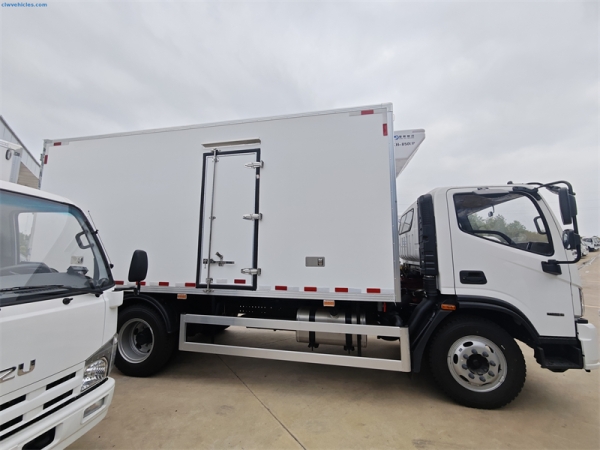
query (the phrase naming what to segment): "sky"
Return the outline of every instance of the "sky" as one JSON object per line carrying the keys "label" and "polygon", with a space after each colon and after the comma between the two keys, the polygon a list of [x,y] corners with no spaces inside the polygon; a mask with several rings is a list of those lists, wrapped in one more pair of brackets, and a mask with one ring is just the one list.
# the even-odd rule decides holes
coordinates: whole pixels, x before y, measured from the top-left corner
{"label": "sky", "polygon": [[394,130],[425,129],[427,138],[398,180],[398,208],[401,213],[420,195],[438,186],[491,185],[518,182],[569,180],[577,193],[580,231],[584,235],[600,234],[599,126],[600,118],[599,6],[597,2],[376,2],[292,2],[288,1],[268,2],[134,2],[26,0],[47,3],[47,7],[0,7],[0,112],[34,156],[42,151],[43,140],[298,113],[392,102],[395,108]]}

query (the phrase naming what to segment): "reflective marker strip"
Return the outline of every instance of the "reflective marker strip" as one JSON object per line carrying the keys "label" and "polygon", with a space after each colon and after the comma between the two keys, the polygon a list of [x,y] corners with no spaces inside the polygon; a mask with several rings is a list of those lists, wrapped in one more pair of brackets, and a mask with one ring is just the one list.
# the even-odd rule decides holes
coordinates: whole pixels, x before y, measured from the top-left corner
{"label": "reflective marker strip", "polygon": [[365,115],[374,114],[374,110],[363,110],[362,112],[361,110],[361,115]]}
{"label": "reflective marker strip", "polygon": [[114,284],[119,285],[124,285],[124,281],[120,280],[114,282],[116,283]]}
{"label": "reflective marker strip", "polygon": [[[293,292],[301,291],[308,292],[318,292],[325,293],[329,292],[342,293],[353,293],[358,294],[362,292],[366,292],[368,294],[379,294],[383,293],[388,294],[393,294],[393,289],[370,288],[366,288],[365,291],[359,288],[337,287],[333,288],[312,286],[297,287],[282,285],[277,285],[273,287],[267,286],[258,286],[257,290],[271,290]],[[170,287],[171,283],[166,281],[154,282],[143,281],[139,284],[142,286]],[[196,282],[186,282],[184,283],[174,283],[172,286],[191,288],[197,288]],[[243,279],[235,279],[231,281],[237,285],[247,285],[247,280]],[[217,284],[224,284],[231,283],[230,281],[223,279],[216,280]],[[115,285],[125,285],[127,282],[120,280],[115,280]],[[129,283],[133,285],[136,283]]]}
{"label": "reflective marker strip", "polygon": [[383,124],[383,134],[384,136],[388,136],[388,128],[387,124]]}
{"label": "reflective marker strip", "polygon": [[54,141],[53,146],[61,146],[62,143],[60,142],[55,142]]}
{"label": "reflective marker strip", "polygon": [[48,162],[48,155],[47,153],[44,157],[44,164],[45,166]]}

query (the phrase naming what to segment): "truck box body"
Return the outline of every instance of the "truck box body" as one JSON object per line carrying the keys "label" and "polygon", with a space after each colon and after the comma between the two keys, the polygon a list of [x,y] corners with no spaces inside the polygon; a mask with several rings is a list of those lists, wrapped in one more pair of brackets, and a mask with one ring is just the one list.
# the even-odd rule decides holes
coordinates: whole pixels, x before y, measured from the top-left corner
{"label": "truck box body", "polygon": [[[291,291],[321,298],[326,294],[341,297],[393,301],[399,295],[394,151],[391,104],[274,118],[232,122],[46,142],[47,163],[44,167],[42,189],[66,195],[90,209],[113,258],[115,279],[125,281],[130,255],[138,247],[148,251],[149,267],[147,288],[190,289],[205,288],[210,265],[211,287],[218,291],[236,290],[236,295],[288,295]],[[228,264],[205,264],[211,259],[218,262],[217,251]],[[241,269],[260,269],[260,275],[243,274]],[[245,167],[261,161],[265,162],[262,168]],[[260,219],[243,219],[248,214],[260,215]],[[214,163],[213,148],[220,150]]]}

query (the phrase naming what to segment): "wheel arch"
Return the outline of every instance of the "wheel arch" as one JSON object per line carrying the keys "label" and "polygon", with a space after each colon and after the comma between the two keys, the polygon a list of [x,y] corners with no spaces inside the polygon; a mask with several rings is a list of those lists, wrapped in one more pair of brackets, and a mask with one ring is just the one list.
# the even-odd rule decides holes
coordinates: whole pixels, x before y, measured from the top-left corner
{"label": "wheel arch", "polygon": [[437,308],[432,316],[416,334],[416,341],[411,344],[411,356],[412,366],[411,371],[416,373],[420,372],[423,359],[427,353],[432,336],[449,320],[460,315],[466,315],[479,317],[489,320],[502,328],[514,339],[520,340],[535,350],[540,341],[540,337],[536,329],[520,310],[503,301],[489,298],[471,297],[458,297],[449,302],[457,306],[456,311],[448,311]]}
{"label": "wheel arch", "polygon": [[524,313],[512,305],[504,301],[490,298],[472,297],[458,297],[456,300],[458,307],[457,312],[485,318],[495,323],[501,327],[514,338],[523,342],[533,348],[540,341],[540,335]]}
{"label": "wheel arch", "polygon": [[141,293],[137,295],[133,294],[125,294],[123,303],[119,308],[119,312],[133,305],[142,305],[150,307],[159,313],[165,324],[168,333],[170,334],[176,332],[179,327],[177,315],[170,306],[149,295]]}

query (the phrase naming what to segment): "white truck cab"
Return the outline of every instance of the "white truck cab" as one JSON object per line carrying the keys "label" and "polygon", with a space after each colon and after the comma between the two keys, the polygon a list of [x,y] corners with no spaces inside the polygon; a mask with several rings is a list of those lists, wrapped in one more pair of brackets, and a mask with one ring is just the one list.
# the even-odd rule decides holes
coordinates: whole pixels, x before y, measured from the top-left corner
{"label": "white truck cab", "polygon": [[[558,183],[544,184],[481,187],[454,187],[438,188],[421,197],[400,218],[400,254],[403,261],[402,275],[407,287],[405,294],[407,304],[416,304],[415,309],[423,315],[431,314],[433,338],[431,352],[435,378],[448,394],[462,402],[477,405],[474,395],[487,392],[490,398],[505,390],[505,398],[517,396],[526,377],[523,355],[512,339],[519,339],[534,349],[536,360],[543,367],[556,372],[563,372],[568,369],[595,369],[600,366],[596,328],[583,318],[584,310],[582,285],[575,262],[581,258],[580,243],[577,235],[576,210],[572,187],[558,188]],[[564,225],[574,224],[574,229],[564,231],[541,194],[542,187],[559,194]],[[577,249],[578,258],[572,258],[570,249]]]}
{"label": "white truck cab", "polygon": [[109,375],[114,361],[118,307],[122,304],[122,292],[115,292],[110,267],[95,230],[79,207],[64,198],[8,182],[0,182],[0,449],[42,448],[64,448],[89,430],[105,417],[113,396],[114,380]]}

